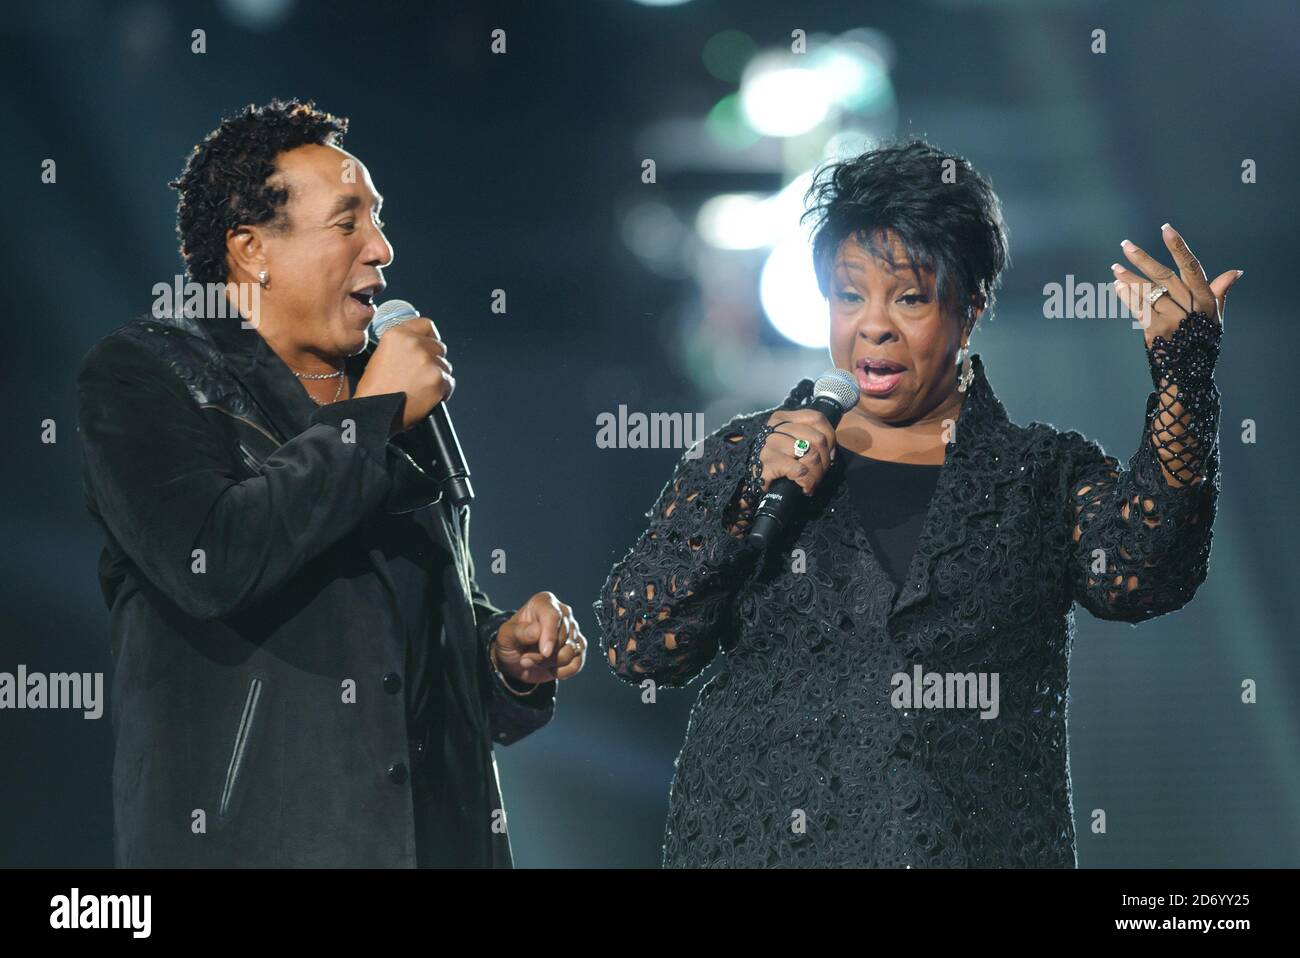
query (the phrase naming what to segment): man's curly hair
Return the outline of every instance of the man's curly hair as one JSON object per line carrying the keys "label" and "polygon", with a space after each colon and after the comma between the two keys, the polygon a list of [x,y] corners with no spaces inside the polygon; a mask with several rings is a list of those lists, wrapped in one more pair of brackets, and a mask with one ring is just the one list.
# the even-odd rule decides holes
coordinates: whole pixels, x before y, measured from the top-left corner
{"label": "man's curly hair", "polygon": [[176,228],[189,279],[201,283],[226,282],[228,275],[226,256],[226,231],[241,225],[261,225],[275,232],[289,228],[285,207],[290,193],[286,187],[268,185],[268,180],[277,170],[275,159],[280,153],[307,144],[340,145],[349,119],[316,110],[312,101],[274,99],[261,108],[250,104],[241,114],[225,119],[190,152],[184,171],[167,185],[179,191]]}

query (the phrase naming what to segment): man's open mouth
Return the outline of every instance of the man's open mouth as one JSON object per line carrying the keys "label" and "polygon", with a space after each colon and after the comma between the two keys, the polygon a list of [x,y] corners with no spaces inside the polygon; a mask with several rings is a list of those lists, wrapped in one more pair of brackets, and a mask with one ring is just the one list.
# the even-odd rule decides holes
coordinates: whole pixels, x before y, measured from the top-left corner
{"label": "man's open mouth", "polygon": [[349,295],[363,306],[369,309],[374,308],[374,300],[377,295],[382,293],[385,287],[385,283],[381,279],[380,281],[364,286],[350,292]]}

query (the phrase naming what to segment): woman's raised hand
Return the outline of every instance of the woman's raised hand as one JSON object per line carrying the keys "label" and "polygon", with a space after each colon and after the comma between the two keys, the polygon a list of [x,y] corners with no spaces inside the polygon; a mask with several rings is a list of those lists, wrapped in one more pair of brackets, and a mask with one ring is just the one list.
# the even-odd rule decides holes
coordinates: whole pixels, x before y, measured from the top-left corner
{"label": "woman's raised hand", "polygon": [[[1177,273],[1126,239],[1120,244],[1126,256],[1142,273],[1135,273],[1115,263],[1112,267],[1115,277],[1114,285],[1133,315],[1141,318],[1146,341],[1149,346],[1157,335],[1169,340],[1185,315],[1191,312],[1202,312],[1222,324],[1227,291],[1245,271],[1236,269],[1227,270],[1210,283],[1201,265],[1179,233],[1166,223],[1162,229],[1162,237],[1177,266]],[[1167,286],[1168,295],[1160,296],[1152,307],[1146,296],[1158,286]]]}

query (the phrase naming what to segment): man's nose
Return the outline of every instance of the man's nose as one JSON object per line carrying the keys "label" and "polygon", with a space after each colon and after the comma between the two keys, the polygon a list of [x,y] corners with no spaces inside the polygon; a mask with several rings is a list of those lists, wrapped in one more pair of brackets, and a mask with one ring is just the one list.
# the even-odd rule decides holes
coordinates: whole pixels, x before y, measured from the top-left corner
{"label": "man's nose", "polygon": [[376,229],[373,237],[366,250],[365,264],[381,268],[391,265],[395,255],[394,249],[381,231]]}

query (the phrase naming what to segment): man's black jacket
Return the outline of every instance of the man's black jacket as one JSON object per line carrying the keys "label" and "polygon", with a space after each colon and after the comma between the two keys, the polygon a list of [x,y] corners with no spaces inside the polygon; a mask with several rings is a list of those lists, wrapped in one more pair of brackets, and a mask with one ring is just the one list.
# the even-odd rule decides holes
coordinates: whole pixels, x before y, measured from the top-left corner
{"label": "man's black jacket", "polygon": [[[408,867],[417,864],[404,696],[393,693],[406,679],[407,648],[385,550],[366,518],[374,509],[405,517],[420,551],[441,575],[440,654],[441,742],[430,743],[433,772],[444,796],[436,819],[447,860],[468,866],[509,867],[511,859],[492,746],[511,743],[547,723],[553,714],[555,683],[514,698],[491,672],[485,650],[506,617],[477,587],[467,543],[469,509],[454,509],[418,465],[421,427],[388,439],[404,394],[364,397],[317,407],[265,340],[238,320],[181,318],[136,319],[103,338],[85,357],[77,379],[87,505],[107,537],[98,571],[112,621],[115,847],[118,866]],[[374,348],[370,346],[347,364],[355,382]]]}

